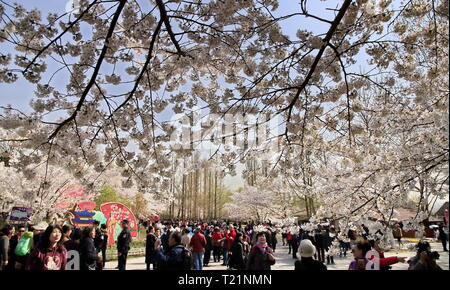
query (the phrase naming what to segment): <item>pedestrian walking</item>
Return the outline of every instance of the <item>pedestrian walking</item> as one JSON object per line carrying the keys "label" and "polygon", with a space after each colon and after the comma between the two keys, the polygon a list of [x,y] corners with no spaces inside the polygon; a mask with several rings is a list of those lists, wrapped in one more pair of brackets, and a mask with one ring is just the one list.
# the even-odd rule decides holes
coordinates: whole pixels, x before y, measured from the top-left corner
{"label": "pedestrian walking", "polygon": [[446,252],[448,252],[447,246],[448,238],[447,233],[445,233],[444,226],[442,223],[440,224],[439,225],[439,233],[438,238],[441,242],[443,247],[443,251]]}
{"label": "pedestrian walking", "polygon": [[206,230],[205,235],[206,242],[204,257],[203,261],[203,265],[204,267],[208,267],[210,261],[211,253],[213,249],[212,232],[212,228],[210,228]]}
{"label": "pedestrian walking", "polygon": [[155,246],[157,239],[156,235],[154,234],[154,230],[153,226],[148,226],[146,233],[147,233],[146,238],[145,256],[146,270],[150,270],[152,263],[153,265],[153,270],[155,265],[154,260]]}
{"label": "pedestrian walking", "polygon": [[315,247],[309,239],[303,239],[300,243],[299,247],[299,251],[300,259],[295,262],[295,270],[298,271],[322,271],[327,270],[327,268],[322,262],[314,260],[313,257],[315,253],[316,249]]}
{"label": "pedestrian walking", "polygon": [[194,234],[192,238],[190,240],[190,246],[192,250],[193,259],[194,263],[194,269],[197,270],[202,270],[203,268],[203,257],[205,250],[206,244],[207,242],[205,236],[201,233],[200,228],[201,227],[199,227],[194,230]]}

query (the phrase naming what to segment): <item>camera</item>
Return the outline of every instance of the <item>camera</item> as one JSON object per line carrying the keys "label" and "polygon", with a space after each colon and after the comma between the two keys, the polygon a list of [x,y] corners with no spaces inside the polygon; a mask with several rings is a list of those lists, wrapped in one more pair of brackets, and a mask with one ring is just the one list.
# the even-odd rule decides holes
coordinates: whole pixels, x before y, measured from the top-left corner
{"label": "camera", "polygon": [[431,258],[437,260],[440,258],[440,254],[436,251],[430,252],[431,251],[427,251],[427,253],[430,257]]}

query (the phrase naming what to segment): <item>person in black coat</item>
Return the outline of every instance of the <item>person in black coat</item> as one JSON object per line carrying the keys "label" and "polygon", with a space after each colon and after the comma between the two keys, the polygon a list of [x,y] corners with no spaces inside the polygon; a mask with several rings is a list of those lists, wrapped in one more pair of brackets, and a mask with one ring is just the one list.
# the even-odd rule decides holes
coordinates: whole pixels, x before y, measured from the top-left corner
{"label": "person in black coat", "polygon": [[154,228],[150,225],[147,230],[146,243],[145,253],[146,251],[145,259],[145,261],[147,268],[145,269],[150,270],[150,264],[154,264],[154,259],[155,245],[157,238],[154,233]]}
{"label": "person in black coat", "polygon": [[169,238],[171,233],[170,228],[171,227],[167,226],[166,231],[162,234],[161,239],[161,243],[164,250],[168,249],[169,247]]}
{"label": "person in black coat", "polygon": [[100,229],[100,224],[98,221],[94,221],[93,224],[93,226],[95,230],[95,235],[94,244],[97,250],[97,252],[99,252],[101,251],[101,247],[103,243],[103,237],[102,233]]}
{"label": "person in black coat", "polygon": [[97,266],[98,257],[98,253],[96,248],[94,244],[95,234],[95,228],[91,227],[86,227],[83,231],[83,237],[80,243],[80,270],[95,270]]}
{"label": "person in black coat", "polygon": [[231,254],[229,262],[229,267],[233,269],[241,270],[245,270],[245,259],[243,238],[243,234],[239,232],[238,234],[237,232],[235,239],[231,248]]}
{"label": "person in black coat", "polygon": [[117,239],[118,262],[118,269],[121,270],[126,270],[126,262],[128,253],[130,249],[130,245],[132,240],[131,233],[129,229],[129,224],[128,220],[123,220],[121,223],[122,230]]}
{"label": "person in black coat", "polygon": [[203,259],[203,267],[208,266],[210,260],[211,252],[213,248],[213,246],[211,230],[206,230],[205,233],[205,238],[207,243],[206,243],[204,256]]}
{"label": "person in black coat", "polygon": [[108,238],[109,238],[108,234],[108,230],[106,224],[102,224],[100,230],[102,237],[102,244],[100,245],[100,249],[102,256],[102,270],[105,266],[106,262],[106,253],[108,245]]}
{"label": "person in black coat", "polygon": [[277,239],[276,237],[277,233],[276,230],[273,230],[271,234],[271,243],[273,251],[274,252],[275,252],[277,243]]}
{"label": "person in black coat", "polygon": [[327,270],[327,268],[322,262],[314,260],[313,257],[315,253],[315,248],[311,241],[309,239],[305,239],[301,241],[299,249],[300,259],[301,260],[296,261],[295,264],[295,270],[298,271],[320,271]]}
{"label": "person in black coat", "polygon": [[155,253],[154,257],[157,265],[157,270],[173,270],[184,271],[192,269],[192,256],[189,251],[182,245],[181,240],[181,234],[176,231],[170,234],[168,240],[168,248],[164,249],[161,248],[161,240],[157,240],[155,244]]}
{"label": "person in black coat", "polygon": [[315,245],[317,253],[317,260],[321,262],[325,262],[325,250],[324,239],[321,226],[316,232],[314,236],[315,240]]}
{"label": "person in black coat", "polygon": [[297,259],[297,255],[300,239],[299,235],[296,233],[292,235],[292,242],[291,240],[292,246],[292,251],[293,259]]}
{"label": "person in black coat", "polygon": [[441,222],[441,224],[439,224],[439,234],[438,238],[441,242],[443,247],[443,251],[446,252],[448,252],[447,245],[447,239],[448,241],[447,235],[444,230],[444,226]]}
{"label": "person in black coat", "polygon": [[[332,226],[331,229],[327,227],[323,235],[324,243],[324,247],[327,252],[331,249],[333,241],[336,237],[334,228]],[[335,264],[334,262],[334,258],[333,256],[328,254],[326,257],[327,261],[327,265],[331,264]]]}

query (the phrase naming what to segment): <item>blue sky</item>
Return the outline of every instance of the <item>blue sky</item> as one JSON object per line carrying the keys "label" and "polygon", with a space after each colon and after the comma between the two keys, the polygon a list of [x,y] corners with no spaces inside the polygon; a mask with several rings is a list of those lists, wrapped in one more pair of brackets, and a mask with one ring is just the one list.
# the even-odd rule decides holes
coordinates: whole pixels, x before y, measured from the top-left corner
{"label": "blue sky", "polygon": [[[33,96],[35,90],[34,85],[20,78],[17,82],[10,84],[0,83],[0,105],[12,104],[13,106],[26,112],[29,111],[29,103]],[[42,12],[42,18],[45,18],[48,13],[52,13],[61,14],[65,12],[67,3],[69,3],[69,0],[16,0],[15,2],[20,3],[28,9],[39,8]],[[314,23],[313,26],[310,21],[307,28],[299,17],[294,17],[289,19],[285,20],[280,23],[285,33],[294,38],[297,31],[300,27],[305,28],[312,29],[316,32],[325,32],[329,28],[322,23],[311,19]],[[332,19],[333,13],[324,9],[324,7],[336,8],[340,1],[332,0],[324,2],[315,0],[307,2],[311,13],[318,13],[326,11],[328,14],[321,16]],[[288,14],[298,12],[300,8],[299,1],[295,0],[280,0],[280,7],[274,14],[275,16]],[[61,78],[56,80],[59,85],[64,86],[67,80]],[[0,47],[2,47],[2,53],[5,49],[5,43],[1,43]],[[12,52],[9,47],[5,51]]]}
{"label": "blue sky", "polygon": [[[35,86],[22,78],[12,84],[0,83],[0,105],[5,105],[10,104],[14,107],[19,109],[24,112],[30,112],[29,102],[33,98]],[[52,13],[61,14],[65,12],[70,0],[19,0],[17,2],[23,5],[27,9],[31,9],[38,8],[42,13],[43,20],[48,13]],[[317,33],[325,33],[329,27],[318,21],[312,19],[308,20],[308,28],[300,17],[294,17],[280,22],[283,32],[294,39],[296,33],[299,28],[306,28],[311,29]],[[333,0],[325,2],[315,0],[309,2],[308,8],[310,13],[318,13],[326,11],[327,15],[321,15],[322,17],[333,18],[333,12],[325,10],[324,7],[335,8],[339,6],[339,1]],[[277,11],[273,12],[274,16],[280,16],[298,12],[300,9],[299,1],[285,0],[280,0],[280,6]],[[228,176],[224,182],[233,189],[243,185],[240,174],[234,177]],[[52,85],[63,88],[68,81],[63,75],[56,75],[56,78],[52,81]],[[6,47],[6,52],[14,53],[11,46]],[[242,166],[238,165],[238,174],[242,170]],[[57,68],[49,67],[48,71],[53,71]],[[5,49],[5,43],[2,43],[2,50]],[[170,115],[163,118],[169,120]]]}

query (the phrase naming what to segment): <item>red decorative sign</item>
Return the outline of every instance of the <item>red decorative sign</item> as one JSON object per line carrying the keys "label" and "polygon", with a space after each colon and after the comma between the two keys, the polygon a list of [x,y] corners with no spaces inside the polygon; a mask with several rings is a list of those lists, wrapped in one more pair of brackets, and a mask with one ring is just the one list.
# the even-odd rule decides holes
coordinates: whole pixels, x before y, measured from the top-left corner
{"label": "red decorative sign", "polygon": [[114,244],[116,238],[119,233],[119,226],[122,220],[129,220],[129,226],[131,233],[132,237],[137,237],[138,231],[138,226],[137,221],[133,213],[124,205],[120,203],[112,202],[114,203],[108,203],[102,204],[100,208],[102,212],[107,220],[108,234],[108,246]]}
{"label": "red decorative sign", "polygon": [[71,208],[73,204],[82,199],[88,199],[88,195],[89,193],[87,189],[85,188],[74,185],[71,185],[59,191],[60,195],[59,201],[52,205],[56,208],[61,209],[69,209]]}
{"label": "red decorative sign", "polygon": [[86,197],[87,193],[85,188],[76,186],[74,185],[70,185],[72,186],[69,186],[63,190],[59,191],[65,196],[68,197],[77,198]]}
{"label": "red decorative sign", "polygon": [[93,211],[95,209],[96,205],[96,203],[92,201],[83,201],[85,202],[80,202],[78,203],[78,207],[83,211]]}

